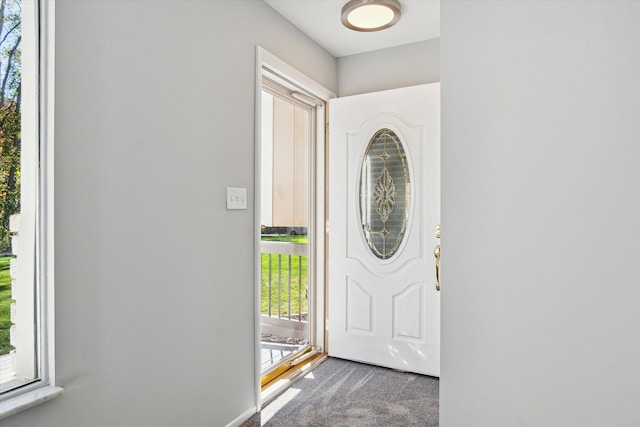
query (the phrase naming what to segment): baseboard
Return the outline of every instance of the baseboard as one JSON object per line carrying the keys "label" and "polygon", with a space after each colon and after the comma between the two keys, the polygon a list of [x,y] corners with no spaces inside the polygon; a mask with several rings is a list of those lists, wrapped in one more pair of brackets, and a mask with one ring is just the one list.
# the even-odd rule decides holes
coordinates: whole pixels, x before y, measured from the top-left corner
{"label": "baseboard", "polygon": [[243,413],[235,419],[229,423],[226,427],[238,427],[240,426],[257,412],[257,408],[254,406]]}

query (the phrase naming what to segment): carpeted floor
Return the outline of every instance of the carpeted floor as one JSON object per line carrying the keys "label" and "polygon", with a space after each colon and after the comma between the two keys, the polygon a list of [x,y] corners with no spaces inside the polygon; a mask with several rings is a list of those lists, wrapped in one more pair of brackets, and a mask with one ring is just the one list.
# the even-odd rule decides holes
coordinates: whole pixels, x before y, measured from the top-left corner
{"label": "carpeted floor", "polygon": [[329,358],[269,404],[259,413],[243,424],[243,427],[272,426],[276,427],[301,426],[331,427],[346,426],[352,427],[367,426],[392,426],[396,427],[415,426],[427,427],[439,425],[439,382],[437,378],[408,373],[399,372],[389,369],[332,358]]}

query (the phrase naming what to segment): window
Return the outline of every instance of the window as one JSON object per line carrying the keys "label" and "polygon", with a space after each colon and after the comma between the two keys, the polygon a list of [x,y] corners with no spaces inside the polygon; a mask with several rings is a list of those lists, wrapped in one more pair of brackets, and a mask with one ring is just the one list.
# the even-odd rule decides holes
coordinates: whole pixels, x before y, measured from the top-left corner
{"label": "window", "polygon": [[410,201],[410,180],[405,151],[399,138],[392,130],[384,128],[377,131],[371,139],[365,153],[361,168],[360,191],[360,209],[362,228],[366,241],[373,254],[381,259],[388,259],[394,255],[402,242],[407,224]]}
{"label": "window", "polygon": [[[59,395],[62,389],[55,387],[53,364],[54,349],[53,330],[53,54],[53,22],[54,2],[49,0],[1,0],[0,5],[0,194],[2,205],[0,211],[0,281],[0,341],[0,418],[4,417]],[[7,287],[11,291],[7,299]]]}

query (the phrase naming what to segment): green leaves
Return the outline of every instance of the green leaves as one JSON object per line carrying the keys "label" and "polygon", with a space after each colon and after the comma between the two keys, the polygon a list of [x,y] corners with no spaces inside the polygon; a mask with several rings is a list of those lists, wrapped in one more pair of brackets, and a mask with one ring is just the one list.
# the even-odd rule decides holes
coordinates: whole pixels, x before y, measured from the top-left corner
{"label": "green leaves", "polygon": [[21,112],[20,104],[21,100],[21,29],[20,2],[16,0],[2,0],[0,4],[0,251],[8,250],[10,246],[10,237],[8,228],[10,216],[20,211]]}

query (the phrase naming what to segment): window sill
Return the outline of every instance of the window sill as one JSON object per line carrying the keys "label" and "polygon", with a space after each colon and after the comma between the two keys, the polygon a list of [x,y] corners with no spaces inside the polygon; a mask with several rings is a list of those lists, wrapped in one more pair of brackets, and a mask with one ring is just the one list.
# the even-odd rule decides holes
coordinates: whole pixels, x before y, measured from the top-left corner
{"label": "window sill", "polygon": [[52,399],[62,394],[63,389],[59,387],[49,386],[45,386],[19,395],[4,401],[0,402],[0,419],[4,418]]}

